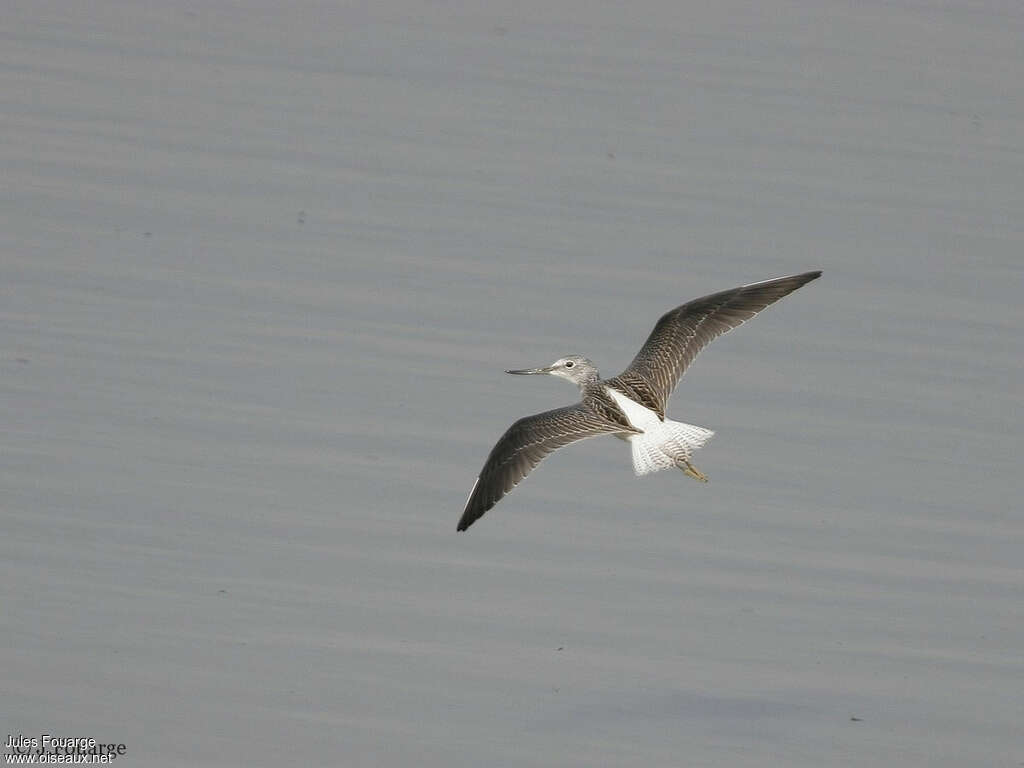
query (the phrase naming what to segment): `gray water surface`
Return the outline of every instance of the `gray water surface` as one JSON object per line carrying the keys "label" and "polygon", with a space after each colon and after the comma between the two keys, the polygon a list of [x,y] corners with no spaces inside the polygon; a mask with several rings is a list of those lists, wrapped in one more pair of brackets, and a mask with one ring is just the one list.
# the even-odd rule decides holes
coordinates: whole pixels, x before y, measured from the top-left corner
{"label": "gray water surface", "polygon": [[[131,765],[555,766],[1018,766],[1024,759],[1024,642],[1021,491],[1024,221],[1024,12],[1014,3],[863,2],[567,3],[55,2],[10,2],[0,33],[0,166],[0,421],[0,720],[10,734],[80,736],[125,743]],[[572,402],[577,393],[559,381],[511,378],[501,371],[584,353],[611,376],[627,364],[661,312],[704,293],[818,267],[824,276],[702,352],[669,406],[670,416],[717,430],[695,462],[712,480],[704,486],[674,472],[635,479],[625,443],[590,440],[557,453],[467,533],[454,532],[467,493],[493,442],[516,417]]]}

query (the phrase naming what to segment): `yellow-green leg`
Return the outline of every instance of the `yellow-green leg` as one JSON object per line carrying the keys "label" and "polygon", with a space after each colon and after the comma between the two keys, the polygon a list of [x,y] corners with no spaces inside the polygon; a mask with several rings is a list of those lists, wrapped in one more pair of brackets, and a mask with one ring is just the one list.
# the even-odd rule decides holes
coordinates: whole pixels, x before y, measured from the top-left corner
{"label": "yellow-green leg", "polygon": [[681,464],[679,468],[687,475],[701,482],[708,482],[707,476],[698,469],[687,459],[680,459]]}

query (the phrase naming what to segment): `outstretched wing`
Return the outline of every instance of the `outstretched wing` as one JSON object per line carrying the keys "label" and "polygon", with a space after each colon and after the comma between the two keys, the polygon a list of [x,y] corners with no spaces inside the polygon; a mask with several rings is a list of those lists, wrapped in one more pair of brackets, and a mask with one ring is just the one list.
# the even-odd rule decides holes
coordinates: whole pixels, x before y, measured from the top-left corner
{"label": "outstretched wing", "polygon": [[605,434],[628,431],[624,426],[605,420],[581,404],[577,404],[540,413],[520,419],[509,428],[494,446],[471,491],[457,529],[463,532],[518,484],[543,458],[560,447],[579,440]]}
{"label": "outstretched wing", "polygon": [[647,405],[664,417],[668,399],[685,370],[700,351],[716,337],[735,328],[781,298],[820,276],[822,271],[813,271],[751,284],[713,294],[691,301],[672,310],[661,317],[645,343],[628,368],[617,378],[644,398]]}

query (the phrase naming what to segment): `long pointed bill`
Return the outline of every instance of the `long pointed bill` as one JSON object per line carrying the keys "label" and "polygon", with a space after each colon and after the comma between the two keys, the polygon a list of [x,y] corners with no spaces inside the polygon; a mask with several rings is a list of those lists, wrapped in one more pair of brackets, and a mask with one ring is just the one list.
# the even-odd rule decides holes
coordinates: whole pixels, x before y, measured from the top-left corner
{"label": "long pointed bill", "polygon": [[550,373],[553,369],[550,367],[536,368],[524,369],[506,370],[506,373],[517,375],[533,375]]}

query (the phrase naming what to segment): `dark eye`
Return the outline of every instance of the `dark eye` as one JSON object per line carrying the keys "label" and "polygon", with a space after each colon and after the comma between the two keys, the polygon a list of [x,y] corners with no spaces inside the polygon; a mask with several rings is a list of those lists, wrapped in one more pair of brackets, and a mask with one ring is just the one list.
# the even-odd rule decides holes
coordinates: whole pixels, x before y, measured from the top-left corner
{"label": "dark eye", "polygon": [[565,362],[565,368],[570,368],[574,367],[575,362],[571,361],[569,361]]}

